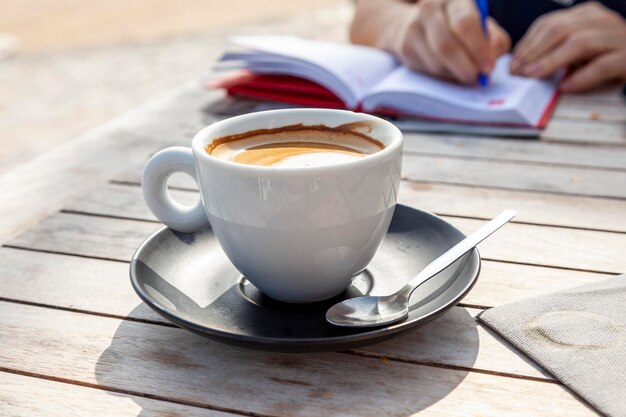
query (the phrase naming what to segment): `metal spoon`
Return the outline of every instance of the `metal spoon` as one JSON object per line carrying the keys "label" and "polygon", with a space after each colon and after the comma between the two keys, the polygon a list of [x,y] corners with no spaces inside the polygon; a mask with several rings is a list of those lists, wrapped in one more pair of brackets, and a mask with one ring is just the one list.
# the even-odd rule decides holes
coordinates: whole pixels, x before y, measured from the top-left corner
{"label": "metal spoon", "polygon": [[334,325],[348,327],[368,327],[379,326],[399,321],[407,316],[410,296],[421,285],[445,269],[517,215],[514,210],[506,210],[471,235],[467,237],[433,261],[396,293],[385,296],[362,296],[349,299],[336,304],[327,311],[325,320]]}

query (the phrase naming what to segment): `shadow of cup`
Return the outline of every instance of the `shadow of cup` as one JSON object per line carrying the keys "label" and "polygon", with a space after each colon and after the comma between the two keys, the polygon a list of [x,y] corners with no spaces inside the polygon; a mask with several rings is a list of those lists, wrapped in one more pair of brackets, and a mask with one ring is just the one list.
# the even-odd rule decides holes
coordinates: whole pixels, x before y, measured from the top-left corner
{"label": "shadow of cup", "polygon": [[[441,401],[465,379],[467,371],[444,369],[407,362],[438,363],[452,361],[470,369],[478,353],[478,333],[475,320],[465,309],[454,308],[441,317],[414,331],[406,332],[385,342],[363,348],[355,352],[294,354],[257,351],[221,344],[167,324],[149,324],[128,320],[122,322],[115,333],[110,345],[100,356],[96,366],[96,379],[100,385],[117,387],[139,395],[132,398],[142,407],[141,415],[152,415],[154,405],[151,397],[207,409],[250,413],[269,416],[294,415],[358,415],[362,416],[409,415]],[[129,313],[130,318],[146,310],[142,304]]]}

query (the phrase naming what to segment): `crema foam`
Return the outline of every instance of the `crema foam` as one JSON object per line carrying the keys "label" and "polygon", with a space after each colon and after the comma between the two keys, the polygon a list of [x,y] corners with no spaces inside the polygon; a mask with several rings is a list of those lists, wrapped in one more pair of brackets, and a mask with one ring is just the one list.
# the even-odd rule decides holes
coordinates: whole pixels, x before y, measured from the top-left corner
{"label": "crema foam", "polygon": [[322,126],[309,127],[303,126],[295,127],[289,126],[283,128],[254,131],[239,135],[234,135],[216,139],[206,147],[206,151],[214,157],[221,159],[243,164],[266,166],[289,167],[315,167],[339,164],[356,160],[384,149],[383,144],[363,134],[345,129],[338,129]]}

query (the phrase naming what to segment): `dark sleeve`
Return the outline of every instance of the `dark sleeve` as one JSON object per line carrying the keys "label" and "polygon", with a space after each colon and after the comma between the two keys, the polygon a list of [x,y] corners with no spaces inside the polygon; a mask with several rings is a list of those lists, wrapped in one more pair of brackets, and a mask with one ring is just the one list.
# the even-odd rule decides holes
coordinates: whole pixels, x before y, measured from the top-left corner
{"label": "dark sleeve", "polygon": [[[585,2],[587,0],[490,0],[490,14],[510,35],[514,46],[519,41],[536,18],[546,13],[574,6]],[[601,3],[619,13],[626,18],[626,0],[602,0]]]}

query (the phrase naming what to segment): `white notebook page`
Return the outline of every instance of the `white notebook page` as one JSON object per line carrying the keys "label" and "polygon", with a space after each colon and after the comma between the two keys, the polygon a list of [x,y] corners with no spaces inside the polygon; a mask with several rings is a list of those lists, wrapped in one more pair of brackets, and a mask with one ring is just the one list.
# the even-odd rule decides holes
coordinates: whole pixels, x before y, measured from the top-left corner
{"label": "white notebook page", "polygon": [[463,86],[414,72],[405,67],[399,67],[377,85],[367,92],[363,100],[364,111],[372,111],[383,106],[405,112],[438,118],[477,121],[489,121],[496,118],[492,113],[517,114],[519,120],[508,119],[508,121],[536,124],[555,92],[555,84],[553,80],[539,80],[511,75],[508,70],[510,55],[505,55],[498,60],[490,78],[489,86]]}

